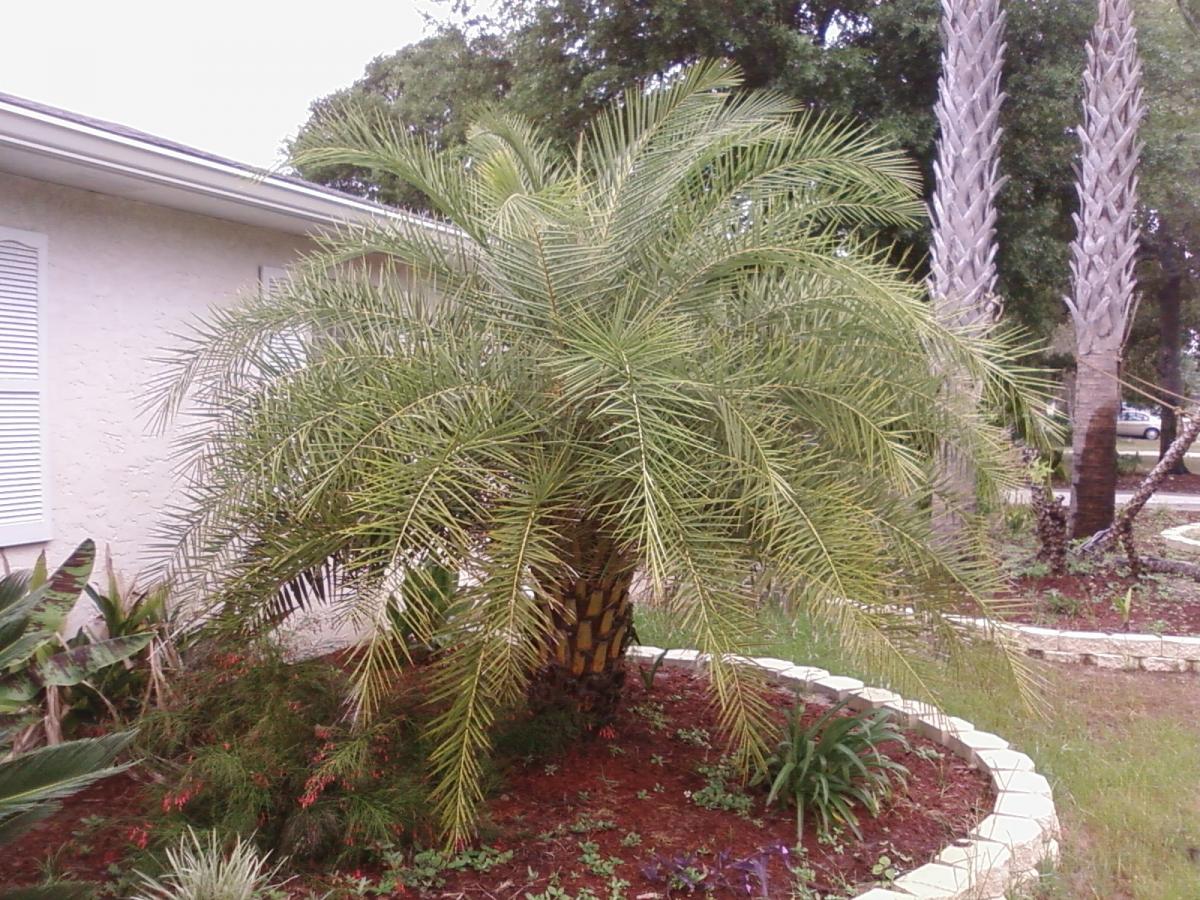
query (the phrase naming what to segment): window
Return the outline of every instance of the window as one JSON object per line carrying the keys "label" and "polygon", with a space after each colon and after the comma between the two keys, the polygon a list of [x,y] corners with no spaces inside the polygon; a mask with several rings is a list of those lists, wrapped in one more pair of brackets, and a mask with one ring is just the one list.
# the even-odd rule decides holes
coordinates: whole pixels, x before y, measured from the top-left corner
{"label": "window", "polygon": [[45,541],[51,537],[45,406],[45,305],[44,301],[47,243],[45,235],[0,227],[0,547]]}

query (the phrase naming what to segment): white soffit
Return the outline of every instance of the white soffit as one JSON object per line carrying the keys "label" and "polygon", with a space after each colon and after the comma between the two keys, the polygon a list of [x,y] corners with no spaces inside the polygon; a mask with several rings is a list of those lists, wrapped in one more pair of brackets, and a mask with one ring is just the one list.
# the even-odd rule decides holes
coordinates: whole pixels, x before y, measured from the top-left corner
{"label": "white soffit", "polygon": [[297,179],[273,174],[109,122],[103,122],[0,93],[0,171],[222,219],[299,234],[309,233],[318,227],[374,219],[415,221],[437,231],[453,232],[445,226],[419,216],[395,210]]}

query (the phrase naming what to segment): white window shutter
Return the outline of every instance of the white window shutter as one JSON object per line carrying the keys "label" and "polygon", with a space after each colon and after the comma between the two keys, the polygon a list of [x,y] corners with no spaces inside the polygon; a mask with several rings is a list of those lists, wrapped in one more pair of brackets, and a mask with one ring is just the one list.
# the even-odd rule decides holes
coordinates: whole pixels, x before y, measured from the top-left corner
{"label": "white window shutter", "polygon": [[44,235],[0,227],[0,548],[50,540],[51,532],[46,416],[46,328],[45,292],[47,240]]}

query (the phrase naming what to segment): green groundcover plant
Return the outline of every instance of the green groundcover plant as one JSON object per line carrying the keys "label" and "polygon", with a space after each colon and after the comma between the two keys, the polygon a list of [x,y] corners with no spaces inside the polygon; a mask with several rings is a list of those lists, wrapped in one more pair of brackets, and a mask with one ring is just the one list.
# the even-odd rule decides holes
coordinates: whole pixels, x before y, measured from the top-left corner
{"label": "green groundcover plant", "polygon": [[801,846],[806,812],[815,815],[820,835],[829,836],[835,828],[845,826],[861,839],[857,808],[874,817],[878,815],[883,801],[890,796],[894,783],[902,784],[908,776],[908,769],[888,757],[884,745],[891,743],[907,749],[907,740],[892,720],[892,714],[886,710],[874,710],[838,715],[847,707],[844,701],[834,706],[806,726],[801,719],[802,704],[798,703],[790,712],[786,732],[759,779],[770,782],[768,804],[781,801],[795,806],[797,814],[797,845]]}
{"label": "green groundcover plant", "polygon": [[[985,583],[984,566],[960,544],[931,540],[927,511],[934,449],[944,441],[973,463],[985,498],[1014,484],[1001,410],[1016,411],[1030,435],[1035,385],[1001,342],[951,333],[932,320],[922,288],[876,239],[882,229],[912,225],[922,214],[913,166],[870,134],[810,115],[778,93],[738,91],[739,73],[720,64],[697,64],[646,90],[631,91],[564,151],[517,117],[485,113],[472,130],[468,158],[446,156],[392,124],[349,109],[330,115],[303,158],[387,171],[425,193],[443,222],[398,217],[338,233],[276,292],[212,314],[169,359],[151,401],[164,422],[186,409],[197,417],[178,450],[189,497],[167,536],[174,573],[243,625],[274,621],[299,604],[325,600],[352,618],[365,634],[352,677],[355,719],[365,723],[378,712],[406,651],[397,622],[422,646],[437,648],[429,671],[431,804],[451,841],[471,832],[498,710],[523,702],[568,702],[601,726],[619,698],[635,593],[666,605],[707,659],[712,688],[740,764],[763,766],[775,732],[754,675],[732,662],[760,639],[750,571],[759,569],[855,652],[890,661],[900,677],[913,642],[931,636],[953,653],[955,630],[940,614]],[[982,390],[978,409],[948,405],[938,372],[964,371]],[[921,638],[893,611],[897,600],[917,606],[927,631]]]}

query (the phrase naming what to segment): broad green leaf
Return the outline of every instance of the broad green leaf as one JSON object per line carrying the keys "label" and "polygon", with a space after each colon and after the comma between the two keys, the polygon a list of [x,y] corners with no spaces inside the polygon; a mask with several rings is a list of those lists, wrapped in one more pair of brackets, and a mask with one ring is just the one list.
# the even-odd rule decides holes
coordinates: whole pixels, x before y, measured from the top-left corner
{"label": "broad green leaf", "polygon": [[39,553],[30,576],[30,587],[35,590],[46,583],[48,571],[45,551],[44,550]]}
{"label": "broad green leaf", "polygon": [[92,571],[95,557],[95,544],[90,538],[84,540],[48,579],[38,585],[33,592],[38,596],[38,604],[32,616],[35,623],[50,630],[57,630],[83,592]]}
{"label": "broad green leaf", "polygon": [[4,576],[0,580],[0,614],[4,613],[8,608],[22,599],[27,595],[31,587],[31,576],[29,572],[17,571]]}
{"label": "broad green leaf", "polygon": [[0,714],[11,714],[19,711],[36,697],[40,688],[29,678],[21,674],[15,674],[0,680]]}
{"label": "broad green leaf", "polygon": [[48,635],[38,632],[23,634],[13,641],[0,647],[0,673],[7,671],[30,662],[35,650],[47,639]]}
{"label": "broad green leaf", "polygon": [[148,645],[153,636],[151,633],[142,633],[83,645],[57,653],[40,664],[38,671],[43,683],[49,686],[71,686],[88,679],[109,666],[119,663],[135,655]]}

